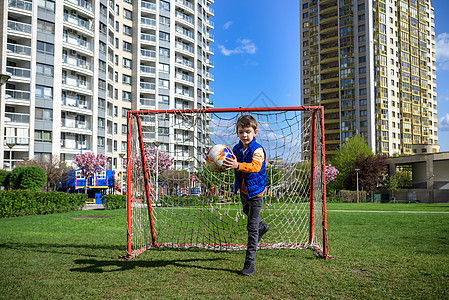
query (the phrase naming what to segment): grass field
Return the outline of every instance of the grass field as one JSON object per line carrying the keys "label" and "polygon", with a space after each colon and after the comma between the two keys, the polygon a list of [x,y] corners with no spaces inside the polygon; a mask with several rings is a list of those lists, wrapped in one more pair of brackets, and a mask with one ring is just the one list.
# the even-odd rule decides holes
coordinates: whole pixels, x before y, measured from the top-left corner
{"label": "grass field", "polygon": [[43,216],[32,216],[0,220],[0,299],[35,298],[197,298],[248,299],[338,298],[371,299],[399,298],[416,299],[449,299],[449,213],[400,213],[396,211],[435,212],[449,212],[449,205],[363,203],[359,204],[328,204],[329,252],[335,258],[327,261],[315,258],[311,250],[262,250],[258,252],[256,262],[256,276],[244,277],[238,275],[244,260],[244,252],[216,252],[197,249],[183,250],[161,249],[147,251],[131,261],[118,260],[118,256],[125,253],[125,210],[106,211],[102,210],[81,211]]}

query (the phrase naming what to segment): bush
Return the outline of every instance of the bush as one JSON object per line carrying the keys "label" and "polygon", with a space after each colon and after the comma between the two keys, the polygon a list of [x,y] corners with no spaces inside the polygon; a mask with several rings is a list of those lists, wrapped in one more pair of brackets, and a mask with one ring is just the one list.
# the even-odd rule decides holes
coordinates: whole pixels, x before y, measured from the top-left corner
{"label": "bush", "polygon": [[84,206],[87,196],[83,194],[73,193],[71,194],[59,192],[45,192],[25,190],[10,190],[6,191],[0,191],[0,218],[16,217],[18,216],[48,214],[58,213],[81,209]]}
{"label": "bush", "polygon": [[42,168],[35,166],[28,166],[21,174],[20,189],[25,189],[37,191],[41,190],[47,182],[47,176],[45,172]]}
{"label": "bush", "polygon": [[0,170],[0,186],[2,186],[6,189],[8,189],[10,184],[10,180],[11,172],[6,170]]}
{"label": "bush", "polygon": [[20,182],[22,177],[20,176],[22,175],[21,173],[28,167],[18,166],[20,167],[16,167],[11,171],[10,180],[10,187],[13,189],[20,189]]}
{"label": "bush", "polygon": [[105,195],[101,198],[103,198],[103,202],[105,209],[111,210],[113,209],[117,209],[126,208],[126,195],[118,195],[108,194],[110,195]]}

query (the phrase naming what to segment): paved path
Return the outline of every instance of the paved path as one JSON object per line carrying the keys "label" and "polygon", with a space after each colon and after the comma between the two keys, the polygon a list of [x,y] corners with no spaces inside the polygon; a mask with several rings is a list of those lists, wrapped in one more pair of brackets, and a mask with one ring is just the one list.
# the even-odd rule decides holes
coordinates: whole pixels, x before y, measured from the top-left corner
{"label": "paved path", "polygon": [[100,209],[104,209],[104,205],[102,204],[88,204],[84,206],[82,210],[91,210]]}
{"label": "paved path", "polygon": [[357,212],[372,213],[370,212],[377,213],[416,213],[433,214],[449,214],[449,212],[435,212],[417,211],[372,211],[354,210],[326,210],[329,212]]}

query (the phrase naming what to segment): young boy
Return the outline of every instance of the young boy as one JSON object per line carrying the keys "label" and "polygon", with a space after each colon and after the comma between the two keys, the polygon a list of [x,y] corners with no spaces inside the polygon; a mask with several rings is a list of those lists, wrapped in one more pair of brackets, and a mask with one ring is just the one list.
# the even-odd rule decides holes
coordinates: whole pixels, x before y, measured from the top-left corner
{"label": "young boy", "polygon": [[268,224],[263,223],[260,216],[260,213],[263,202],[263,195],[266,189],[267,179],[265,157],[265,152],[262,146],[256,142],[257,128],[257,122],[251,115],[241,115],[237,121],[236,126],[237,137],[241,140],[233,149],[234,156],[232,159],[227,158],[223,164],[230,169],[235,169],[235,175],[234,192],[240,191],[241,200],[243,205],[243,211],[248,217],[247,225],[248,237],[246,256],[244,266],[241,272],[242,275],[253,275],[255,271],[254,264],[258,242],[260,241],[262,237],[269,229]]}

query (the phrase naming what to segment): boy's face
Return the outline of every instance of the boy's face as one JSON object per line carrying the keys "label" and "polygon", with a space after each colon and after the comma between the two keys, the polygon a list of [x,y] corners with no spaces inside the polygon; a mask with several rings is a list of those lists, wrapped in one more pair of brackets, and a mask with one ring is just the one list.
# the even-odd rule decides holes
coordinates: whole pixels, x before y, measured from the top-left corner
{"label": "boy's face", "polygon": [[257,130],[255,130],[251,127],[244,127],[244,128],[239,126],[237,130],[237,133],[238,137],[242,143],[243,145],[243,147],[245,150],[252,141],[257,134]]}

